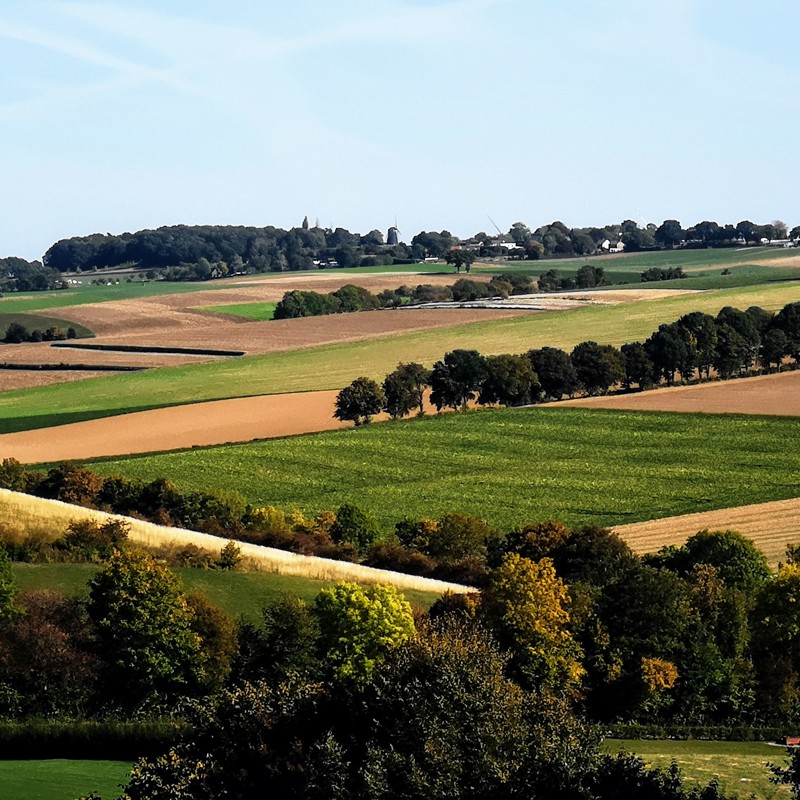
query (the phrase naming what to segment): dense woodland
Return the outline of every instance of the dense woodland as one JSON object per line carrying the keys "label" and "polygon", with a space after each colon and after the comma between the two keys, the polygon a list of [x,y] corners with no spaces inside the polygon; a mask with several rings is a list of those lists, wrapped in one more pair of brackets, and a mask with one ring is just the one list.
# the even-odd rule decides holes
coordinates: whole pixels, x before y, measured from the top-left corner
{"label": "dense woodland", "polygon": [[[38,554],[46,558],[98,562],[86,599],[66,598],[47,592],[17,592],[10,564],[25,549],[8,539],[0,549],[0,717],[20,723],[45,719],[67,724],[74,720],[183,720],[171,748],[138,764],[124,796],[130,799],[251,797],[257,788],[285,798],[390,798],[718,798],[716,787],[690,794],[675,774],[651,772],[636,758],[601,756],[597,745],[610,723],[628,722],[625,733],[680,732],[723,737],[774,737],[800,724],[800,654],[794,634],[800,624],[800,556],[793,546],[776,576],[750,541],[732,531],[700,532],[683,545],[640,559],[613,532],[592,526],[571,530],[552,520],[501,532],[453,513],[451,521],[401,520],[384,544],[404,544],[420,553],[468,554],[486,564],[481,594],[444,595],[427,613],[415,612],[395,589],[340,584],[320,592],[312,603],[286,597],[268,603],[258,624],[232,620],[201,594],[187,595],[165,563],[129,544],[124,523],[77,523]],[[352,509],[314,521],[364,544],[363,519]],[[236,569],[238,550],[231,542],[207,568]],[[23,471],[6,462],[5,476]],[[55,470],[48,476],[52,489],[58,484]]]}

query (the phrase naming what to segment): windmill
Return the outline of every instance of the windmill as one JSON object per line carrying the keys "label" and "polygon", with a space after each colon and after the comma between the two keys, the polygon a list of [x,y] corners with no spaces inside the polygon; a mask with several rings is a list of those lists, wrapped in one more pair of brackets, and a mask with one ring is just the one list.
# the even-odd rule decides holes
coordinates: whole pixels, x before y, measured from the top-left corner
{"label": "windmill", "polygon": [[400,243],[401,237],[401,233],[398,227],[396,215],[395,216],[395,221],[394,226],[389,227],[387,234],[387,245],[396,245]]}

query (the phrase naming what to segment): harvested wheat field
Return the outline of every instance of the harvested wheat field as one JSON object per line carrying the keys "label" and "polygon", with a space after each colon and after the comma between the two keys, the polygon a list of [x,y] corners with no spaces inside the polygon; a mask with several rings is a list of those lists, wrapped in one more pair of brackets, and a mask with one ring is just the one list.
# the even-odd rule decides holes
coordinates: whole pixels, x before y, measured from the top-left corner
{"label": "harvested wheat field", "polygon": [[[84,508],[53,500],[44,499],[0,488],[0,520],[7,534],[17,540],[23,541],[29,536],[51,540],[63,534],[70,523],[77,520],[91,519],[102,523],[112,519],[124,519],[130,526],[129,537],[132,541],[145,547],[180,546],[193,545],[217,555],[227,542],[222,538],[203,533],[156,525],[149,522]],[[306,556],[241,541],[238,545],[247,564],[260,570],[321,580],[344,580],[362,583],[392,585],[398,588],[441,593],[445,591],[466,592],[474,590],[464,586],[427,578],[368,567],[357,564],[311,556]]]}
{"label": "harvested wheat field", "polygon": [[638,553],[653,552],[667,545],[682,545],[688,537],[702,530],[735,530],[752,539],[765,554],[773,568],[784,556],[786,545],[792,543],[800,543],[800,498],[722,509],[617,526],[613,529]]}
{"label": "harvested wheat field", "polygon": [[639,393],[609,396],[579,398],[545,405],[571,406],[623,410],[650,411],[671,411],[691,413],[733,413],[790,416],[800,416],[800,371],[789,372],[688,386],[668,387]]}
{"label": "harvested wheat field", "polygon": [[[172,308],[158,301],[132,300],[63,308],[63,316],[71,321],[91,320],[89,326],[98,334],[90,343],[107,345],[164,346],[211,349],[237,349],[253,355],[368,339],[497,319],[536,312],[528,310],[447,309],[442,310],[374,311],[264,322],[256,322],[237,317],[187,308]],[[218,360],[219,356],[152,353],[120,353],[51,347],[49,343],[29,343],[4,347],[2,356],[8,363],[92,365],[99,364],[134,366],[150,368]],[[19,378],[14,388],[25,388],[39,384],[35,382],[25,383]],[[75,380],[82,376],[66,372],[62,380]]]}
{"label": "harvested wheat field", "polygon": [[251,355],[385,336],[400,332],[409,332],[496,319],[530,312],[509,310],[497,311],[480,309],[416,310],[403,311],[385,310],[262,322],[190,308],[172,307],[158,300],[132,300],[63,308],[59,311],[65,318],[85,324],[97,333],[97,338],[91,341],[101,344],[241,349]]}

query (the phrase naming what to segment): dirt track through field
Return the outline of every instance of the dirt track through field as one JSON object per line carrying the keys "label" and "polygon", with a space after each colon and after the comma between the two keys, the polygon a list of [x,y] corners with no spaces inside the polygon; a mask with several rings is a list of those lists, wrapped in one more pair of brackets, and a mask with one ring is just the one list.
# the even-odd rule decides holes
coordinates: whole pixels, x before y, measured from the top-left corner
{"label": "dirt track through field", "polygon": [[697,513],[619,526],[613,529],[638,553],[653,552],[667,545],[682,545],[688,537],[702,530],[735,530],[751,538],[766,555],[773,567],[784,557],[786,545],[792,543],[800,543],[800,498]]}
{"label": "dirt track through field", "polygon": [[688,386],[670,387],[637,393],[604,397],[580,398],[547,405],[643,411],[673,411],[689,413],[736,413],[766,415],[800,416],[800,371],[789,372]]}

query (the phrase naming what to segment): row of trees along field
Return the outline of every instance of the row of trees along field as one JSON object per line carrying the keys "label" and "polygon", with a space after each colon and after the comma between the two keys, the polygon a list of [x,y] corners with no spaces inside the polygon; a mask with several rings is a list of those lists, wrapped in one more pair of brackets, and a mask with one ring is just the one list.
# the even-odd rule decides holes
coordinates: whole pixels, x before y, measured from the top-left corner
{"label": "row of trees along field", "polygon": [[481,404],[514,406],[559,399],[582,392],[590,395],[605,394],[613,387],[649,389],[663,381],[671,386],[679,375],[682,381],[710,379],[713,371],[723,379],[745,376],[759,364],[764,369],[781,369],[786,358],[800,359],[800,303],[790,303],[774,314],[754,305],[745,311],[725,306],[715,317],[701,312],[690,312],[672,323],[663,324],[644,342],[626,343],[619,348],[590,341],[578,343],[569,354],[557,348],[545,347],[520,355],[483,356],[476,350],[456,350],[449,352],[429,370],[417,363],[401,364],[379,384],[366,377],[357,378],[337,395],[335,417],[362,425],[384,410],[397,419],[415,410],[424,413],[423,392],[430,387],[430,401],[438,408],[462,409],[474,400]]}
{"label": "row of trees along field", "polygon": [[375,230],[363,235],[340,228],[311,227],[306,219],[303,225],[286,230],[272,226],[170,226],[117,235],[99,234],[63,239],[50,246],[41,263],[12,257],[0,259],[4,279],[16,279],[16,290],[54,288],[46,285],[59,273],[84,271],[125,265],[145,269],[171,269],[177,279],[201,279],[221,274],[309,269],[316,267],[351,267],[401,263],[429,258],[443,259],[456,247],[482,258],[501,257],[528,258],[590,255],[604,252],[604,243],[622,243],[627,251],[681,247],[725,247],[800,236],[800,225],[790,230],[779,219],[763,226],[745,220],[733,225],[706,220],[685,228],[676,220],[640,225],[633,220],[597,227],[570,228],[559,220],[533,229],[521,222],[514,223],[506,234],[489,235],[483,230],[463,240],[446,231],[420,231],[409,243],[397,242],[394,235],[387,244],[381,231]]}
{"label": "row of trees along field", "polygon": [[[168,714],[187,723],[171,748],[137,763],[124,796],[127,800],[244,797],[269,790],[286,798],[552,798],[600,800],[624,797],[719,799],[719,789],[687,791],[676,774],[647,770],[638,758],[600,756],[598,720],[750,726],[774,723],[772,730],[739,730],[739,735],[775,735],[799,722],[800,650],[793,634],[800,622],[800,570],[794,548],[776,577],[752,542],[733,532],[699,533],[683,545],[640,560],[614,533],[594,527],[572,530],[550,521],[515,530],[496,543],[482,594],[444,595],[426,614],[414,613],[402,595],[388,587],[339,584],[321,591],[311,603],[284,596],[265,605],[259,624],[232,620],[200,594],[188,595],[167,567],[127,543],[123,525],[104,537],[84,526],[79,541],[101,540],[106,548],[85,600],[41,592],[17,593],[6,550],[0,547],[0,714],[19,723],[35,715],[66,722],[91,716],[120,721]],[[25,724],[17,725],[17,745],[25,736]]]}

